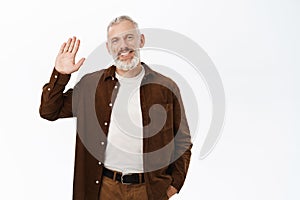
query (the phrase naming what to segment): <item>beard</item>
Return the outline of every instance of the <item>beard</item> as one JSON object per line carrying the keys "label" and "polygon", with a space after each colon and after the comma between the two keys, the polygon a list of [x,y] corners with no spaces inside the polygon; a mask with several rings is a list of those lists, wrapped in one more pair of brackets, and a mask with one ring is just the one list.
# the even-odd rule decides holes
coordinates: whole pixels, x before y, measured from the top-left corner
{"label": "beard", "polygon": [[128,61],[121,61],[118,57],[117,55],[114,59],[115,64],[117,68],[122,70],[127,71],[131,70],[138,66],[140,60],[140,56],[139,49],[135,49],[137,50],[134,50],[134,56],[128,64]]}

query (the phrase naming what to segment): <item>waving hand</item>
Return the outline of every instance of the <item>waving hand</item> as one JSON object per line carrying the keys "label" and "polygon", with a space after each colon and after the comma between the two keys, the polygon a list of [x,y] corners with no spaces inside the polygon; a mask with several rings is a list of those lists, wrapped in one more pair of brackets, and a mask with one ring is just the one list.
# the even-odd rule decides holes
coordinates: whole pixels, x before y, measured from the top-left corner
{"label": "waving hand", "polygon": [[75,65],[75,58],[80,45],[80,40],[77,40],[75,36],[73,38],[69,38],[67,42],[63,43],[58,54],[56,58],[55,65],[55,69],[59,72],[63,74],[70,74],[77,71],[82,65],[85,59],[86,58],[81,58]]}

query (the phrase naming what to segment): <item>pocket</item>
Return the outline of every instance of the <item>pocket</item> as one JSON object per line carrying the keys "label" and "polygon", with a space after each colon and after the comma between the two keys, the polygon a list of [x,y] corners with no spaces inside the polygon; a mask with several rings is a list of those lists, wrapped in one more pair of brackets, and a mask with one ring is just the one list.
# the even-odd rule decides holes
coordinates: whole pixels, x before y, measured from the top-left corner
{"label": "pocket", "polygon": [[151,105],[148,112],[148,116],[150,117],[150,122],[147,126],[148,129],[149,127],[149,137],[154,135],[162,131],[169,130],[172,128],[173,119],[172,112],[172,104],[154,104],[152,105]]}

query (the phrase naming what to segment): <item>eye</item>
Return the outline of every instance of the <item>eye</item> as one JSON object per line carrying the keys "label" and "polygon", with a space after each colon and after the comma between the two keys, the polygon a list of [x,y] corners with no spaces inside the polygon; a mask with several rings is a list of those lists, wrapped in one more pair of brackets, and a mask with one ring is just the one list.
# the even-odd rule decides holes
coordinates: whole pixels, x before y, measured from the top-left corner
{"label": "eye", "polygon": [[118,39],[114,39],[112,40],[111,41],[112,44],[117,44],[118,43]]}
{"label": "eye", "polygon": [[134,37],[132,35],[128,35],[130,36],[127,36],[127,40],[132,40]]}

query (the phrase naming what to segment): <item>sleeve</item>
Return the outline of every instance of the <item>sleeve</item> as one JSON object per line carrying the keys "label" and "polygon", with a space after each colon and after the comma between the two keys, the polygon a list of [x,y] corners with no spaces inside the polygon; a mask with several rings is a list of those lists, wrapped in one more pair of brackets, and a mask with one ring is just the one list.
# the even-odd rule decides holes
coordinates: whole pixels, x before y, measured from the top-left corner
{"label": "sleeve", "polygon": [[171,175],[173,179],[171,185],[175,187],[179,192],[183,186],[187,173],[190,161],[192,144],[191,139],[190,133],[186,117],[183,103],[181,97],[179,89],[175,83],[175,87],[173,89],[173,116],[174,128],[175,154],[174,152],[175,161],[172,165],[172,171]]}
{"label": "sleeve", "polygon": [[62,74],[60,73],[54,68],[49,82],[43,86],[43,89],[41,98],[41,102],[39,110],[40,116],[45,119],[52,121],[59,119],[57,118],[62,118],[73,117],[72,106],[72,99],[73,89],[70,89],[64,93],[65,87],[69,81],[71,76],[71,75]]}

